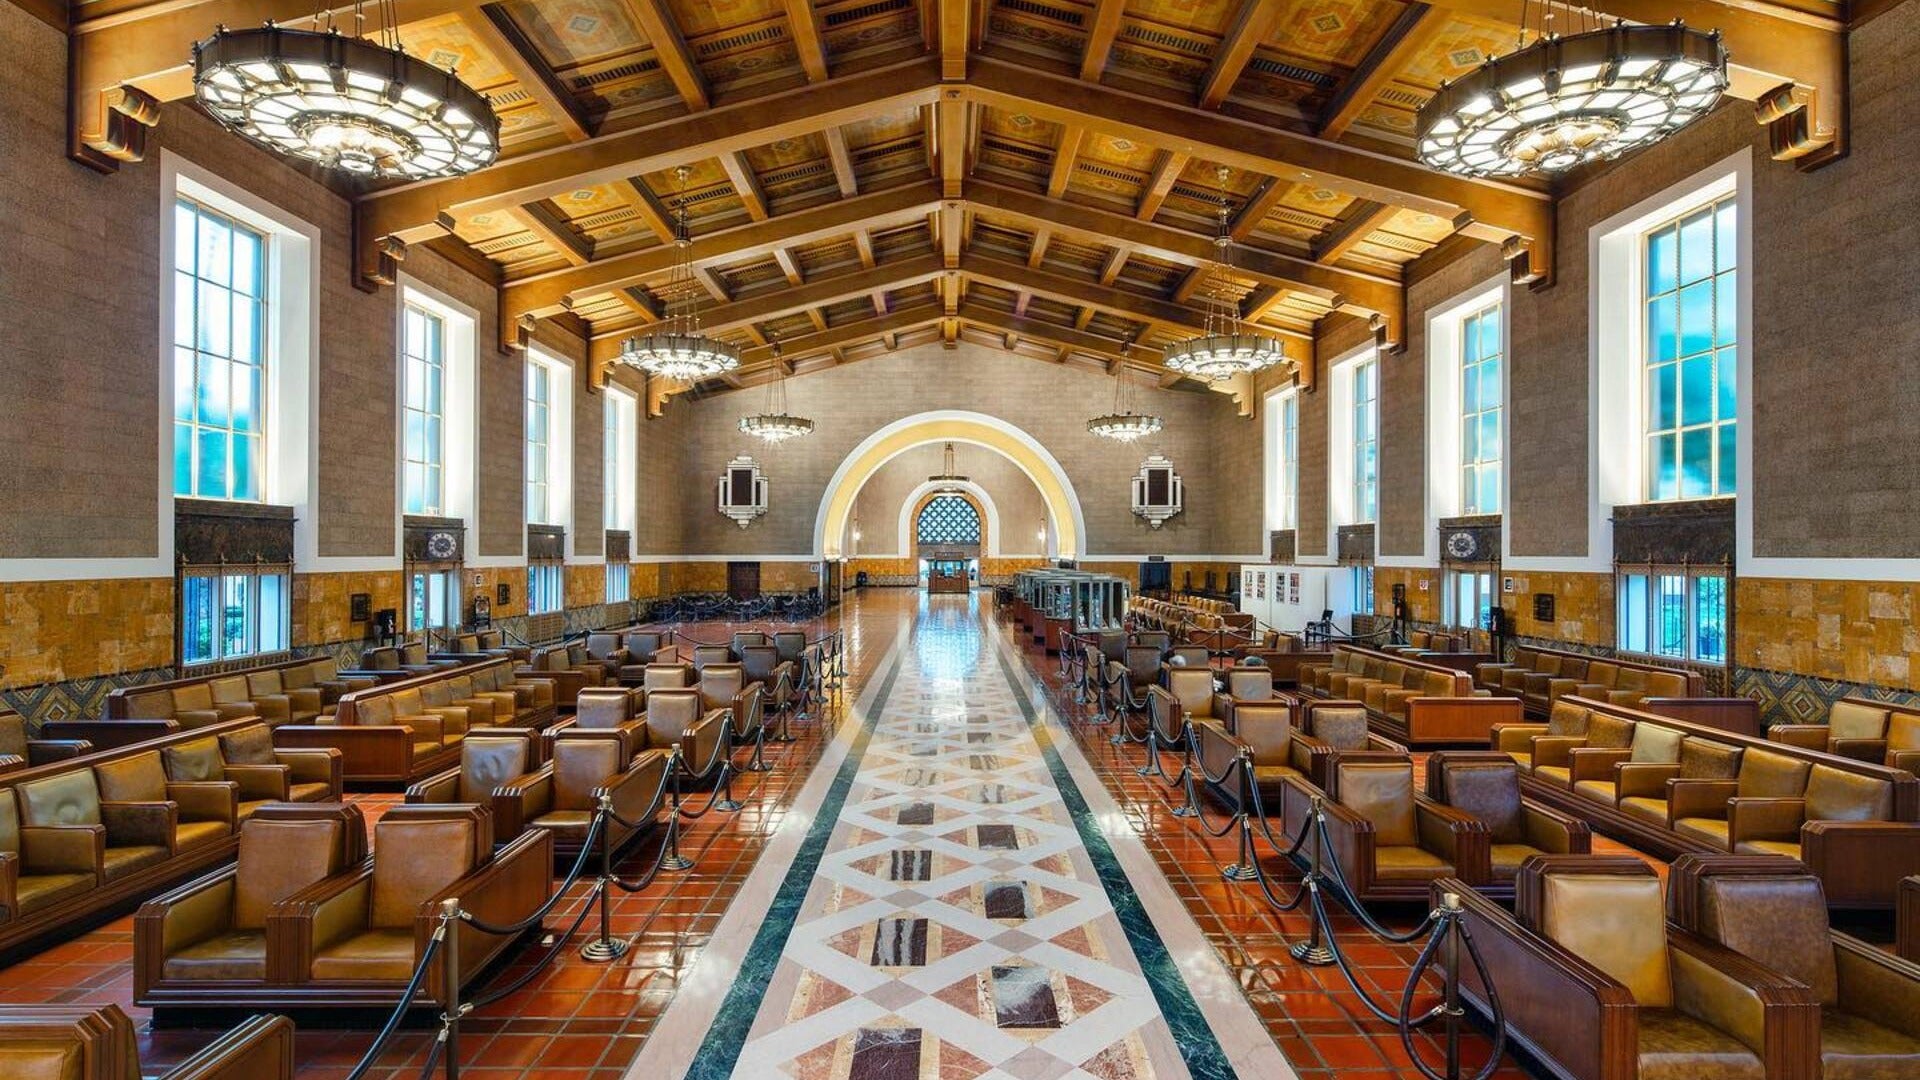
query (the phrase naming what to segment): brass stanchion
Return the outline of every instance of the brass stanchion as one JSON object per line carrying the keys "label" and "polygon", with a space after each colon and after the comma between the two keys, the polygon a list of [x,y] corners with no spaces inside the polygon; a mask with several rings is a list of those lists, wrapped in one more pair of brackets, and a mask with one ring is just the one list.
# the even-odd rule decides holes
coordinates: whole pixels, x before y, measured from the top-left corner
{"label": "brass stanchion", "polygon": [[458,924],[460,917],[460,901],[456,898],[447,898],[441,902],[438,919],[443,932],[442,951],[443,1012],[441,1037],[445,1047],[446,1076],[451,1080],[458,1080],[460,1068],[459,1049],[459,1021],[465,1010],[460,1000],[460,958]]}
{"label": "brass stanchion", "polygon": [[670,817],[666,842],[668,849],[661,862],[663,869],[674,871],[684,871],[691,868],[695,863],[680,853],[678,844],[681,815],[680,810],[681,796],[680,749],[676,746],[671,753],[668,766],[671,789]]}
{"label": "brass stanchion", "polygon": [[1223,878],[1233,881],[1257,880],[1260,871],[1256,865],[1249,808],[1252,796],[1250,789],[1255,782],[1251,749],[1243,746],[1238,753],[1237,766],[1241,775],[1241,795],[1236,813],[1239,829],[1239,849],[1237,862],[1222,869]]}
{"label": "brass stanchion", "polygon": [[1440,912],[1441,920],[1436,932],[1446,933],[1446,965],[1443,1000],[1447,1079],[1457,1080],[1461,1077],[1460,1060],[1460,1035],[1465,1013],[1459,998],[1459,981],[1461,954],[1461,935],[1460,920],[1464,914],[1460,896],[1455,893],[1443,893]]}
{"label": "brass stanchion", "polygon": [[1296,961],[1311,966],[1329,966],[1337,961],[1326,941],[1332,931],[1323,925],[1325,914],[1320,888],[1323,862],[1325,856],[1323,840],[1323,796],[1316,795],[1311,798],[1309,813],[1312,844],[1309,870],[1302,885],[1309,890],[1309,936],[1306,941],[1293,943],[1288,952]]}
{"label": "brass stanchion", "polygon": [[623,956],[628,949],[627,941],[613,939],[610,930],[610,898],[612,877],[612,801],[610,795],[603,792],[599,798],[598,811],[601,823],[601,872],[599,884],[600,922],[599,938],[584,945],[581,950],[583,960],[596,963],[609,962]]}

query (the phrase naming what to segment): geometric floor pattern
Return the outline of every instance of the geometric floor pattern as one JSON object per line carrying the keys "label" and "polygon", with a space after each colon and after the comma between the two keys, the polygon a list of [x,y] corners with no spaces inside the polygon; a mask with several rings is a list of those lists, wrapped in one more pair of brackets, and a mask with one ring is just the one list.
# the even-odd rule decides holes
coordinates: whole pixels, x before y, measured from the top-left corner
{"label": "geometric floor pattern", "polygon": [[737,1076],[790,1076],[798,1080],[889,1080],[894,1077],[1095,1078],[1110,1080],[1186,1077],[1186,1068],[1054,780],[974,613],[942,603],[923,615],[892,691],[883,703],[833,834],[733,1073]]}

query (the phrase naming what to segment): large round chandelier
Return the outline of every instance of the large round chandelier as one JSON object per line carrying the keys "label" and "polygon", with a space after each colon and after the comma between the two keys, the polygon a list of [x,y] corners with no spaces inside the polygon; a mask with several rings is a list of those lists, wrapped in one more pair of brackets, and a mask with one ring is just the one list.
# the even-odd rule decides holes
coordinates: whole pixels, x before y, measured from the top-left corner
{"label": "large round chandelier", "polygon": [[677,202],[675,233],[675,261],[667,288],[668,304],[664,318],[645,332],[625,340],[617,360],[653,375],[690,383],[720,375],[739,367],[740,353],[736,345],[704,334],[701,328],[699,306],[702,290],[695,279],[692,244],[688,227],[684,186],[691,170],[683,164],[675,173],[683,189]]}
{"label": "large round chandelier", "polygon": [[[1214,383],[1262,370],[1286,359],[1280,338],[1258,331],[1241,319],[1238,303],[1227,295],[1217,276],[1212,289],[1207,289],[1201,334],[1166,346],[1163,351],[1163,364],[1170,370]],[[1231,269],[1232,243],[1229,224],[1230,207],[1226,192],[1227,168],[1221,167],[1217,174],[1220,190],[1218,214],[1219,228],[1214,244],[1220,253],[1219,270]],[[1201,267],[1197,272],[1211,274],[1211,268]]]}
{"label": "large round chandelier", "polygon": [[780,348],[777,340],[773,345],[775,379],[769,385],[767,407],[763,412],[741,417],[738,430],[773,444],[813,433],[815,426],[813,420],[788,413],[785,390],[785,367],[780,358]]}
{"label": "large round chandelier", "polygon": [[1135,410],[1132,398],[1132,388],[1123,374],[1116,372],[1113,409],[1110,413],[1093,418],[1087,422],[1087,429],[1091,434],[1125,443],[1129,443],[1161,431],[1164,423],[1158,415],[1140,413]]}
{"label": "large round chandelier", "polygon": [[958,472],[955,445],[950,441],[944,444],[943,455],[943,472],[929,476],[929,481],[939,492],[959,492],[971,481],[967,475]]}
{"label": "large round chandelier", "polygon": [[[1416,144],[1420,160],[1435,168],[1471,176],[1510,176],[1558,173],[1591,161],[1608,159],[1665,138],[1710,110],[1728,85],[1728,58],[1717,31],[1703,33],[1680,24],[1599,26],[1596,15],[1594,28],[1565,36],[1546,32],[1544,20],[1533,43],[1501,57],[1489,59],[1467,77],[1445,84],[1417,113]],[[1523,9],[1521,41],[1527,34]]]}
{"label": "large round chandelier", "polygon": [[224,126],[271,150],[364,177],[414,179],[467,173],[493,163],[499,151],[499,120],[487,99],[454,75],[403,51],[394,25],[384,25],[375,40],[340,33],[327,14],[325,31],[295,30],[272,25],[240,30],[220,29],[193,47],[195,91],[202,106]]}

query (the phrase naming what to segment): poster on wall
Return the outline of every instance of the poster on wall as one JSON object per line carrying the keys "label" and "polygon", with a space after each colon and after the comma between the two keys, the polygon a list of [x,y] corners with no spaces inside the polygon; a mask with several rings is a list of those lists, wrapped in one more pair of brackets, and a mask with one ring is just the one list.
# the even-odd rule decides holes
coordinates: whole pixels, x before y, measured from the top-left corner
{"label": "poster on wall", "polygon": [[1289,574],[1289,592],[1288,603],[1295,605],[1300,604],[1301,575],[1297,572]]}
{"label": "poster on wall", "polygon": [[1254,595],[1256,600],[1265,600],[1266,576],[1264,573],[1255,573],[1252,575],[1254,587]]}

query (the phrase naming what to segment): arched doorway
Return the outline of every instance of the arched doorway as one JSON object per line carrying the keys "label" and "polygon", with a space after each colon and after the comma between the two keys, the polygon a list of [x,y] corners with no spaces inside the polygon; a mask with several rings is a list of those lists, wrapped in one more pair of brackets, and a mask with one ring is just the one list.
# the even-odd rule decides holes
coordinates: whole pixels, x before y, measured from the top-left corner
{"label": "arched doorway", "polygon": [[921,584],[929,593],[966,593],[977,582],[983,541],[983,514],[972,496],[963,490],[938,489],[924,496],[914,511],[913,547]]}

